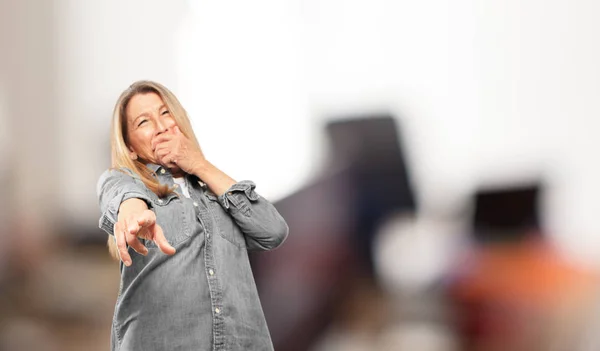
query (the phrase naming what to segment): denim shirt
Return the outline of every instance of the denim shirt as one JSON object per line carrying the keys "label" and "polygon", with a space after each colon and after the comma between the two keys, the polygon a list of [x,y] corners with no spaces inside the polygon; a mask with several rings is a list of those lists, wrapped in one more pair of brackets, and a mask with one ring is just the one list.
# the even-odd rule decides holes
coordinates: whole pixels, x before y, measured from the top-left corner
{"label": "denim shirt", "polygon": [[[258,295],[248,258],[248,250],[271,250],[281,245],[288,235],[288,226],[274,206],[255,192],[255,184],[249,180],[235,183],[224,195],[216,196],[195,176],[187,175],[185,179],[191,198],[180,195],[179,191],[160,198],[146,187],[135,173],[125,170],[106,170],[99,179],[97,190],[102,214],[99,223],[100,228],[112,235],[120,204],[130,198],[143,199],[154,213],[169,243],[178,251],[172,256],[163,254],[153,242],[140,239],[148,249],[147,257],[137,254],[132,248],[128,248],[133,264],[128,267],[120,263],[121,281],[114,314],[111,337],[111,350],[273,350],[272,344]],[[161,183],[173,186],[174,182],[169,170],[157,165],[148,164]]]}

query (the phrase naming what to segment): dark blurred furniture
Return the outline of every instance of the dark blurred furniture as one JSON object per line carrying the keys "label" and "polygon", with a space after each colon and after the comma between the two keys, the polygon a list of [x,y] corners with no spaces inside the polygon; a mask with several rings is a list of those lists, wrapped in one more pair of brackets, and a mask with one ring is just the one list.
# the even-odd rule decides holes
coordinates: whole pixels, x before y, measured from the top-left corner
{"label": "dark blurred furniture", "polygon": [[521,240],[528,236],[541,234],[541,229],[539,205],[539,199],[542,194],[543,186],[542,182],[534,182],[524,184],[509,186],[502,188],[483,188],[478,190],[474,196],[474,212],[472,220],[472,235],[475,241],[481,244],[499,242],[512,242]]}

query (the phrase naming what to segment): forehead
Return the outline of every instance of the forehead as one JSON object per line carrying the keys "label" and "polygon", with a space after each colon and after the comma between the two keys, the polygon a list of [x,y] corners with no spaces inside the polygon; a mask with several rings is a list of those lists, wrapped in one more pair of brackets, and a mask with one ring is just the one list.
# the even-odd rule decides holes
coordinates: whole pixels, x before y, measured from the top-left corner
{"label": "forehead", "polygon": [[164,103],[160,96],[155,93],[152,92],[148,93],[142,93],[134,95],[130,100],[127,106],[126,111],[127,116],[128,120],[132,120],[136,118],[141,114],[154,112],[164,105]]}

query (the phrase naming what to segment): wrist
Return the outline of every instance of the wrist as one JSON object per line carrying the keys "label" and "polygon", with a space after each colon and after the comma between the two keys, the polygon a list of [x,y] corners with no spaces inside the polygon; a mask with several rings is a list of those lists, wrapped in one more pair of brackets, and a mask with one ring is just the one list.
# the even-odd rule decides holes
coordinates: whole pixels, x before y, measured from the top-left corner
{"label": "wrist", "polygon": [[192,174],[202,179],[204,174],[208,171],[211,165],[206,159],[202,159],[198,161],[197,161],[192,170]]}
{"label": "wrist", "polygon": [[116,220],[121,220],[128,217],[133,214],[140,213],[144,211],[150,209],[144,199],[136,198],[131,198],[122,202],[119,207],[118,214],[118,219]]}

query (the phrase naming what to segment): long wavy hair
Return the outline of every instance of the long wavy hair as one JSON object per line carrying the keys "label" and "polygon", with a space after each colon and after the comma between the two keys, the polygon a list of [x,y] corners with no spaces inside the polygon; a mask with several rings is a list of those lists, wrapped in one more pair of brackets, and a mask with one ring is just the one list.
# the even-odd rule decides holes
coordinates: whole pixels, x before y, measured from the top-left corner
{"label": "long wavy hair", "polygon": [[[126,90],[122,92],[117,101],[115,106],[111,123],[110,143],[111,147],[111,168],[122,171],[125,168],[130,170],[137,174],[146,187],[160,197],[162,197],[172,192],[173,189],[164,184],[160,184],[155,174],[139,159],[133,160],[130,156],[127,119],[127,107],[132,98],[139,94],[155,93],[161,98],[183,135],[194,142],[199,145],[192,128],[190,121],[184,108],[174,94],[164,86],[156,82],[145,80],[133,82]],[[108,242],[109,251],[114,258],[119,259],[116,244],[114,238],[109,237]]]}

